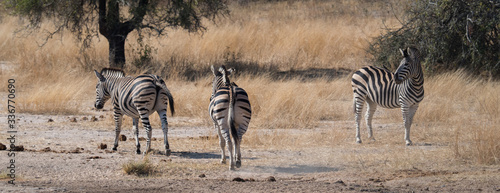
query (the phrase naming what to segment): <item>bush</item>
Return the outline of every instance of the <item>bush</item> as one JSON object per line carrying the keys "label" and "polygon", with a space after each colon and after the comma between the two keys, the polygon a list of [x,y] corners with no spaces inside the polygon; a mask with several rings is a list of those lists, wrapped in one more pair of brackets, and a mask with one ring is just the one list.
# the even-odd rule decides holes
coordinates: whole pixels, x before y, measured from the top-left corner
{"label": "bush", "polygon": [[124,172],[129,175],[133,174],[137,176],[148,176],[154,173],[155,169],[155,167],[150,163],[148,158],[146,157],[141,161],[133,162],[129,162],[127,163],[122,166]]}
{"label": "bush", "polygon": [[374,56],[375,64],[379,66],[385,66],[392,70],[398,67],[401,58],[397,49],[407,47],[411,45],[416,46],[421,52],[423,64],[427,73],[431,74],[446,71],[454,70],[462,68],[474,73],[500,78],[500,2],[487,0],[442,0],[430,1],[419,0],[411,3],[405,9],[402,21],[402,28],[394,29],[386,28],[387,33],[376,38],[370,45],[368,52]]}

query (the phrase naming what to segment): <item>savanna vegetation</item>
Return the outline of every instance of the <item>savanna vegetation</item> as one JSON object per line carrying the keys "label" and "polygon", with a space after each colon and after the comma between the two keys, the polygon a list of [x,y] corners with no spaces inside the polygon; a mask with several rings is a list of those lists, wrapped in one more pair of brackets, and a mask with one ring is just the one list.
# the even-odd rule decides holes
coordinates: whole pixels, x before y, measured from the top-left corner
{"label": "savanna vegetation", "polygon": [[[249,132],[244,143],[255,148],[267,147],[274,143],[296,145],[298,141],[309,141],[309,145],[326,146],[339,143],[331,141],[346,138],[354,142],[354,130],[350,74],[360,67],[373,64],[381,59],[368,50],[380,42],[387,29],[403,29],[407,27],[398,21],[410,6],[404,1],[381,0],[377,1],[254,1],[243,3],[229,2],[228,7],[232,14],[214,19],[215,23],[206,20],[206,30],[202,33],[188,33],[181,29],[167,29],[167,35],[160,38],[143,36],[140,41],[135,41],[139,36],[135,31],[128,35],[125,51],[128,60],[123,67],[128,74],[153,73],[163,76],[176,101],[177,116],[188,117],[199,120],[196,124],[211,126],[207,111],[211,89],[210,65],[226,65],[236,68],[238,74],[232,79],[246,89],[252,102],[253,116]],[[0,59],[2,63],[1,82],[14,76],[18,83],[19,96],[18,101],[21,112],[37,114],[79,114],[88,112],[94,99],[96,78],[91,70],[109,66],[108,43],[100,36],[93,37],[93,45],[82,52],[80,43],[67,32],[56,35],[45,43],[46,36],[37,34],[15,33],[23,19],[3,15],[0,25]],[[448,146],[445,157],[478,164],[500,164],[499,126],[500,122],[500,82],[473,76],[467,71],[454,69],[445,73],[426,74],[425,87],[426,96],[415,116],[412,137],[417,141],[426,141]],[[349,121],[353,127],[346,133],[337,132],[339,128],[332,128],[331,138],[322,134],[294,136],[289,138],[277,137],[272,135],[258,136],[259,129],[311,129],[333,121]],[[374,125],[387,123],[402,124],[400,110],[379,110],[374,120]],[[384,53],[399,54],[398,48],[407,44],[400,43],[382,47]],[[402,129],[401,132],[380,138],[402,145]],[[43,20],[40,29],[54,29],[52,22]],[[395,55],[386,60],[392,65],[398,65],[400,57]],[[439,60],[424,60],[426,65]],[[432,53],[446,50],[436,48]],[[453,61],[448,64],[460,64]]]}

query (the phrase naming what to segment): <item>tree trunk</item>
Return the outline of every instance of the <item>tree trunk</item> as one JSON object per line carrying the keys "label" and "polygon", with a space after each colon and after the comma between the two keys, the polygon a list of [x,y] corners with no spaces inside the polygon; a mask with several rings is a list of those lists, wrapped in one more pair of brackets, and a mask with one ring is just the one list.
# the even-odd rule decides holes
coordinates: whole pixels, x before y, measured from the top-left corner
{"label": "tree trunk", "polygon": [[128,33],[124,34],[120,34],[114,35],[108,38],[109,48],[109,64],[111,68],[114,68],[123,69],[126,60],[125,55],[125,41]]}
{"label": "tree trunk", "polygon": [[120,5],[119,0],[99,0],[98,9],[99,7],[99,32],[108,40],[109,46],[109,67],[114,68],[123,69],[126,60],[125,57],[125,42],[127,35],[137,27],[142,21],[146,13],[149,2],[148,0],[140,0],[139,4],[135,11],[131,20],[124,22],[120,22]]}

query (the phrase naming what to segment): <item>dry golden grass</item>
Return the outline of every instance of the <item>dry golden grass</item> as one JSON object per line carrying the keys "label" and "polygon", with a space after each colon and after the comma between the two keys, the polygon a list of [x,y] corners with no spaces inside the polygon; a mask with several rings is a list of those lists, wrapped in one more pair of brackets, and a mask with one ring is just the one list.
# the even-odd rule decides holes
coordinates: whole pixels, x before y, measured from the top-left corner
{"label": "dry golden grass", "polygon": [[127,163],[122,166],[124,172],[129,175],[134,174],[132,175],[141,176],[149,176],[153,174],[156,170],[156,167],[158,166],[152,165],[154,164],[150,162],[148,156],[146,156],[140,161],[131,161]]}
{"label": "dry golden grass", "polygon": [[[128,75],[148,71],[170,78],[166,81],[175,98],[177,115],[200,121],[192,124],[211,125],[207,112],[211,90],[211,75],[208,64],[238,64],[248,70],[260,70],[264,69],[289,70],[316,68],[344,68],[354,70],[366,65],[366,59],[370,57],[364,52],[371,37],[381,34],[382,22],[395,26],[395,20],[390,17],[383,3],[360,1],[294,1],[292,2],[252,3],[243,7],[231,5],[232,16],[218,20],[216,24],[207,23],[208,30],[202,35],[188,34],[181,30],[171,30],[168,36],[160,40],[146,38],[146,42],[154,48],[152,65],[147,68],[137,69],[130,63],[136,56],[137,44],[132,33],[127,43]],[[249,132],[245,135],[243,144],[253,148],[284,147],[298,148],[296,144],[307,146],[337,146],[354,140],[353,128],[352,95],[349,77],[340,77],[334,80],[321,78],[304,81],[298,79],[280,80],[270,77],[268,72],[250,75],[245,70],[237,69],[240,76],[231,79],[249,92],[253,114]],[[44,36],[31,36],[17,39],[13,33],[17,25],[17,19],[5,17],[0,26],[0,61],[14,62],[18,93],[17,102],[21,112],[47,114],[78,114],[91,107],[85,105],[94,100],[96,79],[92,70],[107,66],[107,42],[103,39],[94,41],[94,47],[81,54],[77,43],[67,34],[60,38],[50,41],[43,47],[38,46]],[[411,135],[415,142],[435,143],[450,146],[450,150],[439,154],[484,164],[500,163],[499,131],[500,103],[500,82],[486,81],[471,77],[460,71],[426,78],[425,87],[426,95],[416,115]],[[376,145],[388,144],[396,146],[402,144],[403,133],[400,109],[386,110],[379,107],[374,120]],[[316,128],[329,121],[348,122],[325,133],[298,134],[276,131],[258,132],[262,129]],[[390,165],[401,167],[414,160],[431,159],[433,154],[424,153],[423,159],[417,154],[406,155],[408,160],[396,159]],[[385,157],[360,157],[348,158],[363,164],[365,159],[383,163]],[[207,75],[186,82],[186,70]],[[157,116],[151,116],[152,124],[159,124]],[[405,157],[405,150],[399,149],[400,157]],[[131,123],[124,120],[124,127]],[[10,77],[2,73],[2,79]]]}

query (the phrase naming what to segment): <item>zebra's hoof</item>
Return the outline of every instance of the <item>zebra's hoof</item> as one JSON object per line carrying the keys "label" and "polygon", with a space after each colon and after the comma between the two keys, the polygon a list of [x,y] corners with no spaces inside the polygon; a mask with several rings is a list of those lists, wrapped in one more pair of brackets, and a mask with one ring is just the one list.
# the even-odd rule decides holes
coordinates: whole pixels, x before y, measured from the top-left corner
{"label": "zebra's hoof", "polygon": [[412,141],[408,140],[406,140],[406,146],[410,146],[413,145]]}
{"label": "zebra's hoof", "polygon": [[220,162],[222,164],[226,164],[226,160],[225,159],[221,159]]}
{"label": "zebra's hoof", "polygon": [[230,172],[231,171],[234,171],[235,170],[234,166],[233,166],[229,167]]}
{"label": "zebra's hoof", "polygon": [[240,168],[241,166],[241,161],[239,160],[237,161],[236,162],[236,168]]}
{"label": "zebra's hoof", "polygon": [[141,151],[139,149],[135,152],[139,155],[141,154]]}
{"label": "zebra's hoof", "polygon": [[361,139],[357,139],[356,142],[357,144],[361,144],[362,142],[362,140]]}
{"label": "zebra's hoof", "polygon": [[166,156],[170,156],[171,154],[171,150],[169,149],[167,149],[165,153]]}
{"label": "zebra's hoof", "polygon": [[117,147],[113,147],[112,149],[113,151],[117,151]]}

